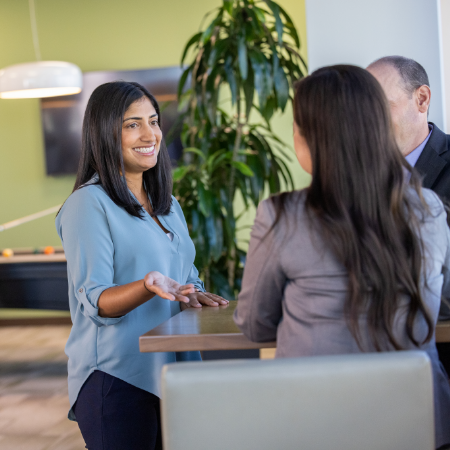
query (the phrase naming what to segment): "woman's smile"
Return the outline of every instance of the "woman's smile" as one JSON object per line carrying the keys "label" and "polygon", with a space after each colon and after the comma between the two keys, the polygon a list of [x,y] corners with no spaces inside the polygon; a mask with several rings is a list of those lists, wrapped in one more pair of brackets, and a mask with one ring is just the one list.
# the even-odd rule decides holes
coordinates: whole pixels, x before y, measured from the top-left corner
{"label": "woman's smile", "polygon": [[155,151],[155,144],[152,144],[152,145],[144,147],[134,147],[133,150],[138,153],[145,156],[150,156],[154,155]]}
{"label": "woman's smile", "polygon": [[140,179],[143,172],[152,168],[157,164],[160,147],[162,139],[162,133],[159,126],[158,115],[154,107],[148,98],[144,96],[130,105],[124,116],[122,128],[122,152],[125,170],[128,176],[135,173]]}

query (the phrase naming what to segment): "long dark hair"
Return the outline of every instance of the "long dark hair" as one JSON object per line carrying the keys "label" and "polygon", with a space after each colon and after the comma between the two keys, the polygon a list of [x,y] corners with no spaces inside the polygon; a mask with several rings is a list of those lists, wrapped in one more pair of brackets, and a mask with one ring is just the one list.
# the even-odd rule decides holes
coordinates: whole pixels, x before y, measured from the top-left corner
{"label": "long dark hair", "polygon": [[[132,82],[117,81],[100,85],[95,89],[90,98],[86,109],[83,123],[81,156],[74,191],[83,186],[97,173],[99,178],[98,182],[114,202],[133,216],[143,218],[143,211],[141,205],[134,200],[126,184],[121,142],[123,117],[130,105],[145,96],[150,100],[158,115],[158,125],[161,126],[160,108],[155,98],[140,84]],[[145,191],[152,201],[153,215],[164,215],[169,213],[172,201],[172,174],[169,154],[162,139],[156,165],[143,173],[143,183]]]}
{"label": "long dark hair", "polygon": [[[305,207],[311,219],[319,226],[320,234],[347,270],[349,279],[349,291],[345,309],[348,326],[359,346],[363,349],[359,321],[364,314],[367,318],[368,337],[377,351],[402,348],[394,333],[394,320],[402,302],[408,299],[406,331],[408,337],[417,347],[432,338],[434,326],[422,297],[420,285],[423,251],[419,225],[428,209],[421,194],[420,178],[404,159],[395,141],[387,101],[380,85],[370,73],[361,68],[348,65],[321,68],[297,83],[294,101],[294,120],[310,149],[312,162],[312,182],[306,193]],[[419,342],[413,334],[413,325],[419,313],[424,317],[429,331],[423,342]],[[287,196],[273,197],[278,220],[282,217]],[[410,190],[405,182],[405,170],[411,172]]]}

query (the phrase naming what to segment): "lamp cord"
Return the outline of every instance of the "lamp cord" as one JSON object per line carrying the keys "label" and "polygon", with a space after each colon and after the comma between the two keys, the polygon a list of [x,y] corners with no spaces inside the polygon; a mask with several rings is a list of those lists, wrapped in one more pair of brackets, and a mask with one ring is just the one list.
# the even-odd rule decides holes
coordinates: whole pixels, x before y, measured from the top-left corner
{"label": "lamp cord", "polygon": [[34,48],[37,61],[41,61],[41,57],[39,43],[37,26],[34,0],[29,0],[29,7],[31,26],[33,41]]}

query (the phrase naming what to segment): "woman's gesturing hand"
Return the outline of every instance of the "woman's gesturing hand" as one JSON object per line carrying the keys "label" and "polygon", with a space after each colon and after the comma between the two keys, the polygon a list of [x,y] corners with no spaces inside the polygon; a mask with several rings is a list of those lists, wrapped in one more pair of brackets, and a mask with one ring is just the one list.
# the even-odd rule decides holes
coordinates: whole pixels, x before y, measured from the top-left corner
{"label": "woman's gesturing hand", "polygon": [[178,301],[184,303],[189,303],[189,299],[187,295],[195,292],[194,284],[181,285],[171,278],[167,277],[156,271],[151,271],[144,278],[144,285],[147,290],[159,296],[159,297],[173,301]]}
{"label": "woman's gesturing hand", "polygon": [[190,307],[202,307],[202,305],[211,306],[228,305],[229,301],[217,295],[207,292],[203,292],[197,291],[186,296],[189,298],[189,303],[182,305],[182,309]]}

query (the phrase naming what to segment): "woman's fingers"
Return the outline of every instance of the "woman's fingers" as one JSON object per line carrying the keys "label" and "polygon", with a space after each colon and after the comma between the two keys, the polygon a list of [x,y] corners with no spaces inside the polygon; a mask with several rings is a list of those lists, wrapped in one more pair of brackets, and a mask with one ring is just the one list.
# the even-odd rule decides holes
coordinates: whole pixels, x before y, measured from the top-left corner
{"label": "woman's fingers", "polygon": [[189,303],[190,301],[191,300],[187,297],[183,295],[177,294],[174,295],[174,300],[183,303]]}
{"label": "woman's fingers", "polygon": [[[189,302],[189,298],[179,292],[175,292],[168,286],[164,286],[152,285],[148,288],[158,296],[162,298],[167,299],[171,301],[177,301],[187,303]],[[187,290],[190,291],[189,287]]]}
{"label": "woman's fingers", "polygon": [[226,305],[230,302],[229,301],[215,294],[211,293],[204,293],[207,295],[216,302],[222,305]]}
{"label": "woman's fingers", "polygon": [[193,284],[190,284],[181,286],[178,288],[178,292],[183,295],[185,295],[196,292],[195,291],[195,288]]}
{"label": "woman's fingers", "polygon": [[197,294],[197,298],[200,303],[207,306],[217,306],[220,304],[217,302],[212,298],[211,298],[209,293],[198,292]]}
{"label": "woman's fingers", "polygon": [[202,306],[198,299],[198,294],[199,293],[195,292],[189,295],[189,305],[192,307],[199,308],[203,307]]}
{"label": "woman's fingers", "polygon": [[149,289],[153,292],[158,296],[162,298],[167,299],[172,301],[176,300],[175,296],[171,293],[158,286],[153,286]]}
{"label": "woman's fingers", "polygon": [[204,292],[196,292],[194,285],[192,284],[181,285],[174,280],[161,274],[158,272],[150,272],[145,278],[146,287],[160,297],[172,301],[178,301],[184,303],[189,303],[190,306],[199,308],[203,305],[208,306],[228,305],[229,301],[215,294]]}

